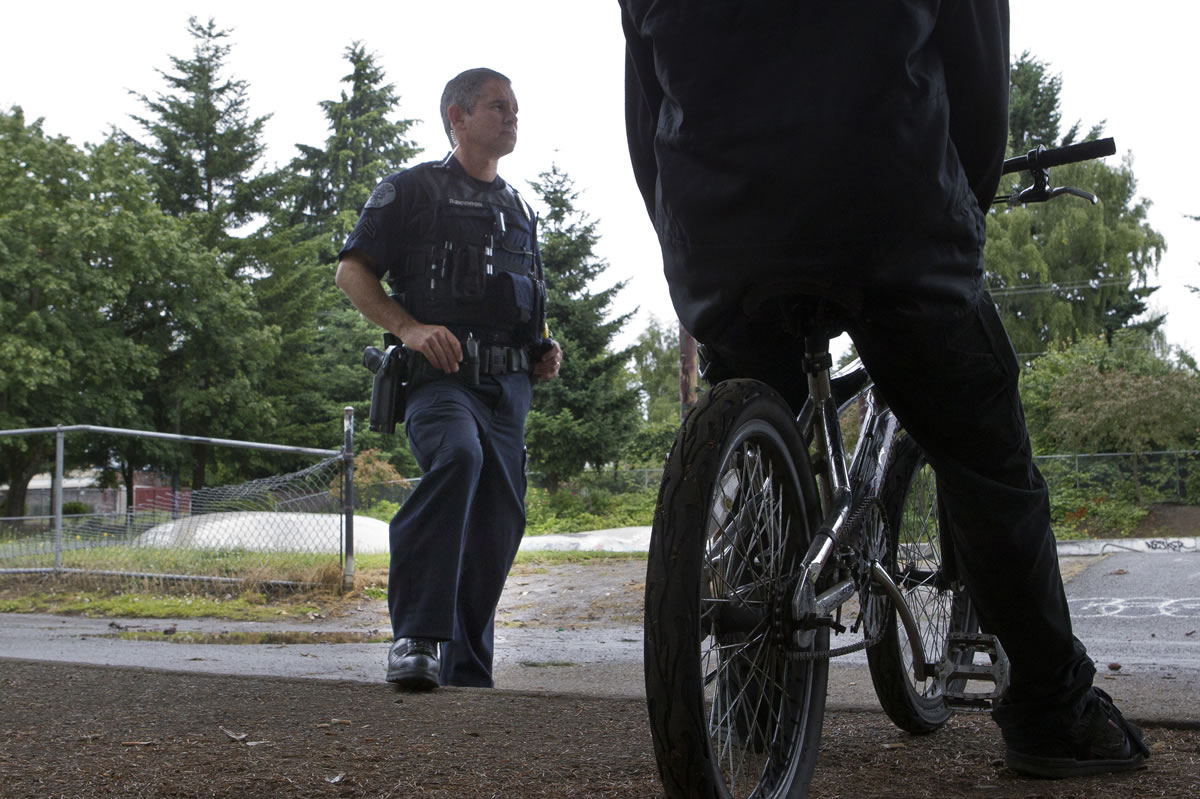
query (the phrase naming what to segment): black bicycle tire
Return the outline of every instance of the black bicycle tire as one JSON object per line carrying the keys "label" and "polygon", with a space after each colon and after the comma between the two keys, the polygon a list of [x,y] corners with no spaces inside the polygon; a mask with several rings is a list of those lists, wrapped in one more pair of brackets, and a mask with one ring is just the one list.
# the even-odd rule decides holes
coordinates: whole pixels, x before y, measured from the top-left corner
{"label": "black bicycle tire", "polygon": [[[898,550],[911,553],[921,546],[923,552],[936,553],[936,569],[923,562],[922,573],[942,569],[940,531],[933,478],[924,455],[910,437],[902,435],[897,439],[881,488],[881,499],[888,524],[888,535],[885,567],[909,599],[909,605],[920,626],[928,662],[938,661],[937,651],[944,651],[946,636],[952,632],[975,632],[978,628],[976,614],[963,586],[958,582],[939,595],[921,586],[906,586],[902,576],[906,567],[897,560],[912,563],[912,556],[898,555]],[[885,712],[896,726],[913,734],[926,734],[941,728],[954,712],[931,679],[926,679],[918,689],[913,676],[911,649],[894,605],[889,600],[883,638],[867,650],[868,662],[876,694]],[[912,500],[921,507],[908,506]]]}
{"label": "black bicycle tire", "polygon": [[[755,677],[730,666],[707,682],[702,649],[706,636],[701,629],[702,614],[723,600],[701,598],[706,558],[712,556],[707,530],[719,487],[724,465],[744,445],[771,451],[759,458],[790,462],[793,472],[788,480],[766,482],[783,486],[803,535],[790,537],[785,560],[790,563],[795,552],[802,556],[819,519],[818,500],[807,452],[785,401],[765,384],[747,380],[729,380],[708,391],[682,425],[667,461],[657,503],[647,567],[645,619],[645,675],[649,718],[655,753],[666,796],[693,799],[725,798],[739,795],[739,785],[728,786],[722,768],[728,748],[730,772],[740,771],[744,760],[734,761],[733,755],[761,747],[768,753],[752,752],[767,763],[753,779],[765,781],[767,787],[756,797],[804,797],[817,758],[828,674],[828,660],[783,659],[783,648],[763,638],[755,639],[756,650],[783,672],[777,683],[789,687],[779,695],[781,727],[770,734],[773,743],[763,747],[764,734],[757,715],[747,724],[743,720],[742,697],[752,693]],[[715,752],[704,687],[710,680],[719,694],[724,680],[740,680],[725,726],[720,726]],[[732,521],[721,535],[723,557],[751,560],[728,543]],[[828,647],[827,629],[817,634],[813,648]],[[759,711],[765,695],[759,682],[753,705]],[[743,651],[750,649],[750,636],[737,643]],[[720,731],[737,727],[722,739]],[[706,621],[719,629],[722,621]]]}

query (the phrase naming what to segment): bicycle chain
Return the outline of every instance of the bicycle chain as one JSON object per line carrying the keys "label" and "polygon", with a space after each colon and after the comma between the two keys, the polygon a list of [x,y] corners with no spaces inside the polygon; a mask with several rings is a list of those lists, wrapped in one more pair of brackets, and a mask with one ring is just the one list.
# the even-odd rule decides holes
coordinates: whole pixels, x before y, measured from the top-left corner
{"label": "bicycle chain", "polygon": [[847,646],[817,651],[789,652],[785,653],[785,659],[793,661],[811,661],[829,659],[853,653],[877,644],[883,638],[882,634],[871,640],[864,640]]}

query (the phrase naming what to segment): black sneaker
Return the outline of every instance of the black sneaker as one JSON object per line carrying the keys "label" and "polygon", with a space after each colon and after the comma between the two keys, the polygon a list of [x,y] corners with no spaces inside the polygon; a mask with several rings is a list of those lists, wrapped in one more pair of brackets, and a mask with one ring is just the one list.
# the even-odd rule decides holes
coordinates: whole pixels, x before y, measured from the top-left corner
{"label": "black sneaker", "polygon": [[389,652],[386,678],[387,682],[395,684],[399,689],[414,691],[429,691],[438,687],[440,666],[437,642],[429,639],[415,638],[399,638],[393,644]]}
{"label": "black sneaker", "polygon": [[1006,740],[1005,762],[1008,767],[1024,775],[1055,779],[1119,772],[1139,768],[1150,755],[1139,728],[1125,719],[1105,691],[1092,687],[1080,716],[1063,736],[1045,737],[1036,742]]}

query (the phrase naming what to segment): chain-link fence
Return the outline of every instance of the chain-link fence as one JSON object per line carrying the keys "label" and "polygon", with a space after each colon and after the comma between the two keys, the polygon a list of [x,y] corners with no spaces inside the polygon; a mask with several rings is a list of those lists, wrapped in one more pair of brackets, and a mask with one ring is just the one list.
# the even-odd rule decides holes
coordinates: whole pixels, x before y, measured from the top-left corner
{"label": "chain-link fence", "polygon": [[[662,476],[663,468],[639,468],[594,472],[590,471],[569,481],[569,489],[586,494],[591,491],[600,490],[616,493],[631,493],[657,490]],[[420,482],[420,476],[389,482],[356,487],[357,506],[361,509],[367,509],[381,502],[393,503],[398,507],[411,496]],[[529,488],[541,489],[546,487],[549,481],[536,471],[528,474]]]}
{"label": "chain-link fence", "polygon": [[[347,409],[343,450],[317,449],[86,426],[0,431],[0,436],[55,434],[56,462],[50,513],[0,519],[0,575],[64,575],[76,580],[122,580],[156,584],[237,584],[240,588],[346,586],[353,582],[353,414]],[[319,462],[299,470],[238,483],[196,489],[164,489],[147,492],[131,506],[120,510],[99,509],[88,513],[64,513],[63,464],[66,435],[72,433],[100,433],[224,447],[241,447],[288,456],[323,457]]]}
{"label": "chain-link fence", "polygon": [[397,508],[405,502],[412,494],[421,481],[421,477],[413,477],[385,483],[377,483],[365,486],[356,486],[356,504],[359,509],[366,510],[375,506],[380,503],[393,503]]}
{"label": "chain-link fence", "polygon": [[1158,503],[1200,504],[1200,451],[1157,451],[1146,453],[1071,454],[1038,456],[1035,461],[1049,484],[1052,495],[1057,491],[1081,491],[1099,493],[1143,506]]}
{"label": "chain-link fence", "polygon": [[[1200,451],[1159,451],[1134,455],[1130,453],[1036,455],[1035,460],[1050,486],[1052,496],[1067,492],[1074,494],[1081,492],[1121,499],[1140,506],[1162,503],[1200,504]],[[643,468],[590,472],[569,481],[566,488],[584,495],[597,490],[615,493],[628,493],[657,490],[662,474],[662,468]],[[358,507],[368,508],[383,500],[400,506],[420,483],[420,477],[361,488]],[[531,489],[544,489],[548,483],[539,473],[531,472],[528,476]]]}

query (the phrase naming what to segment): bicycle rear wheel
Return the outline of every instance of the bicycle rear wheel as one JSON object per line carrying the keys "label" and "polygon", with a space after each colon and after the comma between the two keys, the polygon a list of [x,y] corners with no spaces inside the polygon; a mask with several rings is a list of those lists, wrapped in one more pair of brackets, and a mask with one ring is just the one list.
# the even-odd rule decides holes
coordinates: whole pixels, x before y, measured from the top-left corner
{"label": "bicycle rear wheel", "polygon": [[[943,540],[935,477],[919,447],[905,434],[897,440],[883,482],[881,497],[889,527],[884,567],[902,592],[920,630],[925,662],[932,669],[947,656],[947,643],[950,633],[974,633],[978,628],[977,617],[962,582],[957,579],[950,556]],[[871,675],[880,704],[897,727],[921,735],[939,729],[953,714],[941,690],[933,679],[915,680],[912,649],[893,603],[887,602],[887,621],[882,639],[867,651]]]}
{"label": "bicycle rear wheel", "polygon": [[648,708],[655,753],[667,797],[794,797],[804,795],[815,763],[824,709],[828,661],[803,657],[828,646],[828,631],[822,631],[807,652],[796,649],[789,603],[819,512],[808,456],[786,403],[764,383],[736,379],[718,385],[705,395],[682,427],[668,459],[656,509],[647,570],[645,621],[645,670]]}

